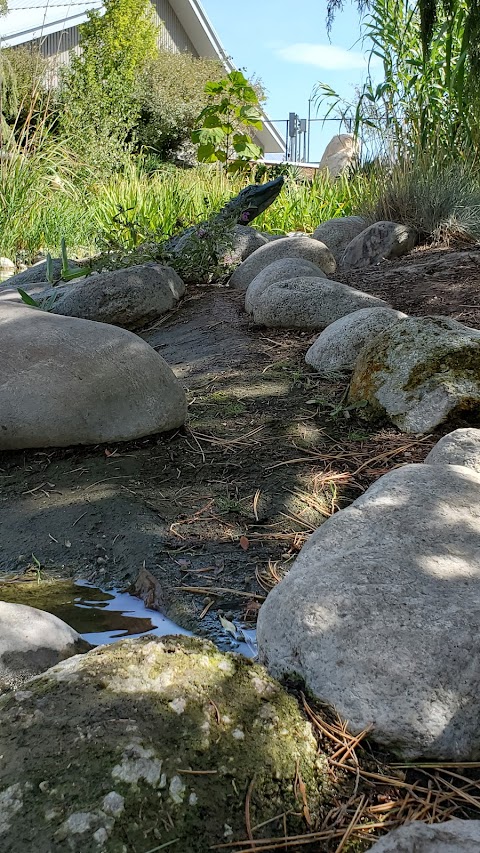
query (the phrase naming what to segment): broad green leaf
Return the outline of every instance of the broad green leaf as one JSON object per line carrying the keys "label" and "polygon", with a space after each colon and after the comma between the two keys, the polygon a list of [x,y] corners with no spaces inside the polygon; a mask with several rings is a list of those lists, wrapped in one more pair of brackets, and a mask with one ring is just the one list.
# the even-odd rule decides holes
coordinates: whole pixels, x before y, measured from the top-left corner
{"label": "broad green leaf", "polygon": [[202,145],[207,145],[209,144],[216,145],[224,141],[225,135],[224,130],[220,127],[214,127],[210,128],[202,128],[199,133],[199,143]]}
{"label": "broad green leaf", "polygon": [[246,86],[249,86],[249,83],[241,71],[236,70],[231,72],[227,75],[228,79],[231,83],[238,84]]}
{"label": "broad green leaf", "polygon": [[30,306],[39,308],[40,304],[21,288],[17,288],[17,292],[18,292],[21,298],[24,303]]}
{"label": "broad green leaf", "polygon": [[262,152],[258,146],[251,142],[243,142],[241,143],[234,143],[233,147],[236,152],[246,158],[253,159],[257,159],[261,156]]}
{"label": "broad green leaf", "polygon": [[224,91],[224,86],[222,82],[210,81],[206,83],[204,90],[205,93],[210,95],[219,94]]}
{"label": "broad green leaf", "polygon": [[199,161],[204,162],[214,162],[218,159],[215,155],[215,147],[210,144],[204,144],[198,146],[197,155]]}
{"label": "broad green leaf", "polygon": [[222,120],[219,116],[217,111],[212,109],[212,111],[208,113],[205,117],[203,123],[203,128],[215,128],[222,127]]}

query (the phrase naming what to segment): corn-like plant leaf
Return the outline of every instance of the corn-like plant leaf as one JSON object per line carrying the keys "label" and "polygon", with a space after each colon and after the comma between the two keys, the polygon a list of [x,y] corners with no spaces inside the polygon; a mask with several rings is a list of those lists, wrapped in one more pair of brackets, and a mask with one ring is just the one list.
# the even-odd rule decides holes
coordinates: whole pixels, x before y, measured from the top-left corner
{"label": "corn-like plant leaf", "polygon": [[21,288],[17,288],[17,292],[18,292],[23,302],[28,305],[32,307],[41,308],[40,304]]}

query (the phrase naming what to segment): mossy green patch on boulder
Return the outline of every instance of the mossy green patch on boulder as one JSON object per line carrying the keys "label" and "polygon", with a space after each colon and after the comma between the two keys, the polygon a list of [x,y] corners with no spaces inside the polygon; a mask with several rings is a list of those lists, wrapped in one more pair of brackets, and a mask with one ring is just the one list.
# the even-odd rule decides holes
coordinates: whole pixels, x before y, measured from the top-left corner
{"label": "mossy green patch on boulder", "polygon": [[[65,662],[25,685],[23,690],[0,701],[0,804],[0,847],[4,853],[54,853],[66,851],[121,853],[150,850],[171,841],[171,849],[189,853],[205,853],[212,845],[246,838],[245,799],[250,791],[250,819],[253,827],[285,813],[289,832],[304,832],[304,802],[298,780],[304,781],[309,812],[314,816],[331,793],[324,762],[308,722],[302,716],[295,700],[260,666],[240,656],[221,653],[210,643],[193,638],[143,638],[103,647]],[[256,838],[272,834],[284,824],[280,820],[255,831]]]}
{"label": "mossy green patch on boulder", "polygon": [[480,332],[445,317],[408,317],[399,321],[374,337],[361,351],[357,359],[349,393],[349,401],[353,403],[367,400],[371,414],[385,414],[398,428],[411,433],[426,433],[461,412],[480,413]]}

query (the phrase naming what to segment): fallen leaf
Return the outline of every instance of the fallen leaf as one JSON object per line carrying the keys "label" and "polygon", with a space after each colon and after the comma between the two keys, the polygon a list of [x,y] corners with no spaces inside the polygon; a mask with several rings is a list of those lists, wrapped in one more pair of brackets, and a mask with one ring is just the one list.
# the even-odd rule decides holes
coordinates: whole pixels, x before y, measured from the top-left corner
{"label": "fallen leaf", "polygon": [[248,550],[250,543],[247,537],[245,536],[241,536],[239,540],[239,543],[243,550]]}
{"label": "fallen leaf", "polygon": [[237,630],[234,624],[224,617],[220,615],[219,614],[219,619],[221,623],[223,628],[230,633],[236,638]]}

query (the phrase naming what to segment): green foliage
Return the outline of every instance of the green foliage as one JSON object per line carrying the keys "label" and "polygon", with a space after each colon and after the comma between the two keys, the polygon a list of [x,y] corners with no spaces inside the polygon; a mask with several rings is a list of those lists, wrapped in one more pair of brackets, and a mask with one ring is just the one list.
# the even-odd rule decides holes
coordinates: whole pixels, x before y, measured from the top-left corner
{"label": "green foliage", "polygon": [[234,267],[231,262],[230,255],[234,246],[234,225],[221,220],[217,222],[214,218],[212,221],[206,221],[193,228],[178,253],[167,254],[166,260],[186,282],[207,283],[225,280],[232,272]]}
{"label": "green foliage", "polygon": [[147,62],[141,71],[137,83],[137,95],[140,111],[140,117],[136,133],[138,145],[157,152],[164,159],[170,157],[189,141],[200,111],[207,105],[208,97],[204,91],[207,82],[213,79],[220,79],[224,70],[220,62],[216,60],[196,58],[187,53],[172,53],[161,49],[156,56]]}
{"label": "green foliage", "polygon": [[38,301],[34,299],[25,291],[21,288],[17,288],[17,291],[21,298],[24,304],[28,305],[30,307],[34,307],[47,312],[52,310],[56,301],[58,294],[54,293],[47,297]]}
{"label": "green foliage", "polygon": [[251,127],[262,130],[262,115],[258,107],[259,103],[258,95],[254,88],[240,71],[231,71],[224,80],[207,82],[204,92],[208,95],[210,103],[203,109],[198,117],[199,128],[192,132],[192,141],[198,145],[197,157],[202,162],[222,162],[228,172],[236,172],[244,168],[249,161],[257,159],[261,156],[261,149],[255,145],[247,131]]}
{"label": "green foliage", "polygon": [[5,121],[13,120],[17,114],[19,105],[19,94],[16,75],[11,61],[5,50],[0,50],[0,92],[1,114]]}
{"label": "green foliage", "polygon": [[[442,17],[447,20],[446,40],[449,40],[449,28],[454,25],[456,16],[459,8],[464,6],[463,0],[417,0],[414,7],[419,19],[419,34],[422,47],[423,58],[427,60],[436,26]],[[480,70],[480,3],[476,0],[469,0],[465,25],[465,31],[464,48],[476,75]],[[336,13],[343,9],[346,0],[327,0],[327,28],[330,32]],[[374,0],[356,0],[360,15],[374,6]]]}
{"label": "green foliage", "polygon": [[72,148],[90,165],[94,164],[99,172],[107,173],[125,163],[125,155],[130,150],[131,135],[138,121],[139,105],[136,98],[137,82],[145,64],[156,55],[158,29],[153,20],[153,11],[150,0],[106,0],[104,16],[96,10],[88,12],[88,21],[80,26],[80,55],[72,57],[71,65],[64,70],[62,77],[60,112],[60,121],[63,133]]}
{"label": "green foliage", "polygon": [[47,69],[47,62],[37,48],[20,46],[16,48],[6,48],[0,49],[0,79],[2,112],[13,132],[18,132],[26,121],[33,123],[39,118],[43,116],[48,106],[48,96],[45,86],[45,76]]}
{"label": "green foliage", "polygon": [[[87,266],[80,268],[77,266],[71,267],[68,260],[66,241],[64,236],[61,237],[61,257],[62,263],[59,280],[66,282],[86,275],[91,272],[91,268]],[[47,252],[46,267],[47,280],[53,284],[55,281],[53,270],[53,262],[51,254]]]}
{"label": "green foliage", "polygon": [[[245,179],[239,176],[229,177],[215,167],[204,165],[188,170],[171,167],[151,172],[132,162],[122,173],[96,182],[90,178],[79,187],[72,179],[73,163],[66,149],[46,135],[42,139],[38,133],[28,159],[20,156],[0,164],[0,254],[30,262],[39,249],[52,250],[59,245],[62,235],[79,256],[114,250],[113,264],[118,267],[149,260],[158,260],[161,254],[159,247],[166,239],[188,227],[196,226],[216,213],[245,186]],[[297,230],[311,233],[319,223],[333,217],[352,214],[377,185],[370,177],[358,175],[349,180],[341,178],[334,183],[321,174],[312,182],[287,177],[280,197],[255,222],[257,229],[279,234]],[[59,175],[64,187],[57,190],[51,178]],[[202,252],[207,244],[201,239]]]}
{"label": "green foliage", "polygon": [[[62,233],[67,234],[70,243],[77,247],[83,243],[82,234],[87,233],[89,214],[74,183],[74,172],[76,164],[67,148],[54,137],[46,120],[34,126],[27,123],[16,129],[16,134],[4,142],[0,164],[0,240],[1,254],[29,261],[39,248],[58,244]],[[71,239],[71,229],[74,229],[74,239]],[[93,238],[93,229],[89,231]]]}

